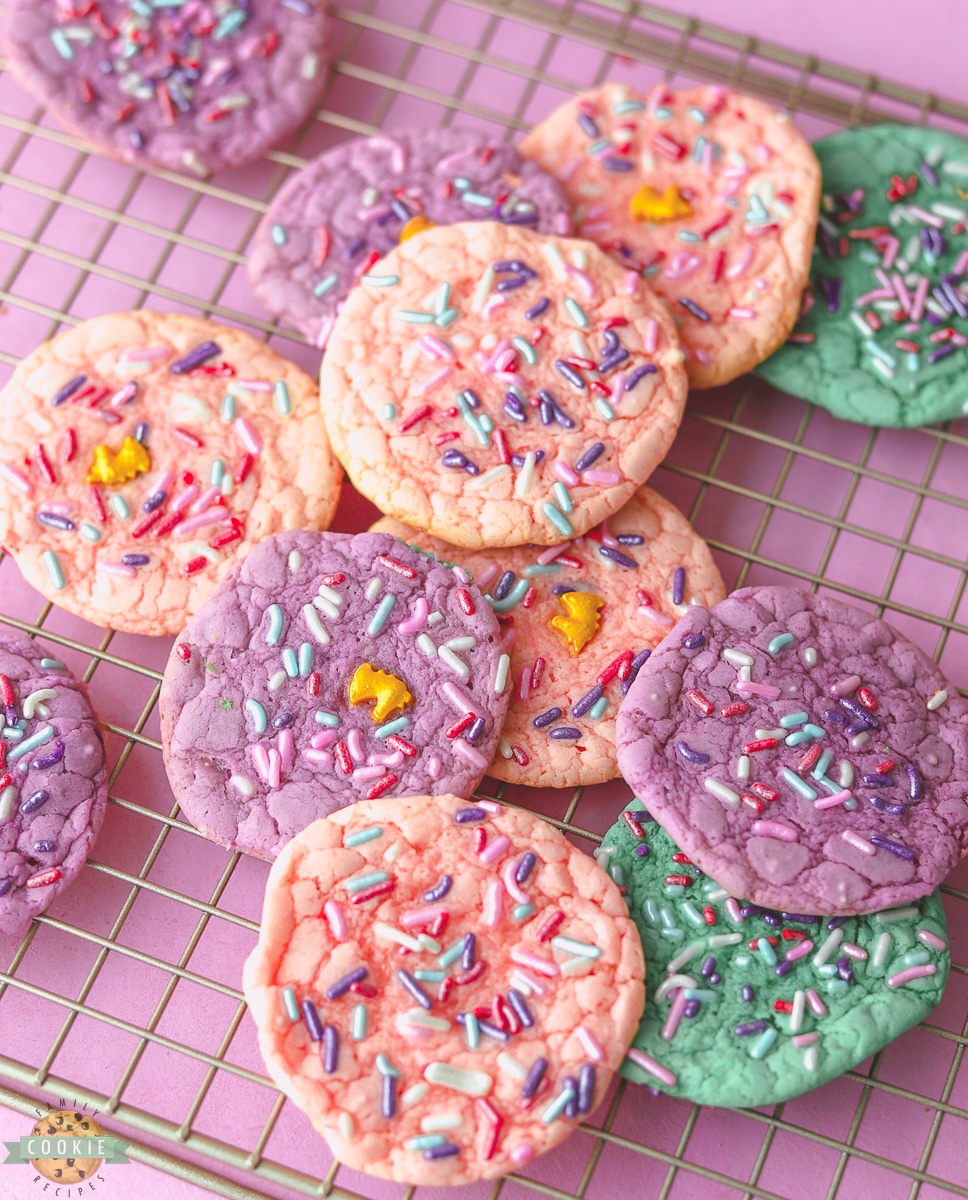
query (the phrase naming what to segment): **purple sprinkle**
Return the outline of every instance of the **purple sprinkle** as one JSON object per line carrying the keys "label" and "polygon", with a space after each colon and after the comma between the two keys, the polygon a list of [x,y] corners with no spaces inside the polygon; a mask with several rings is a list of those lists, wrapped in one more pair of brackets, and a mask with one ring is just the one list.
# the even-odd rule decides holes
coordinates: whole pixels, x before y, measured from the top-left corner
{"label": "purple sprinkle", "polygon": [[485,819],[487,814],[484,809],[476,807],[469,807],[458,810],[454,815],[454,821],[460,824],[479,821]]}
{"label": "purple sprinkle", "polygon": [[547,310],[551,302],[548,297],[542,297],[530,308],[524,312],[525,318],[529,320],[535,320]]}
{"label": "purple sprinkle", "polygon": [[404,222],[409,221],[413,214],[409,208],[396,196],[390,203],[390,207],[393,214],[400,220]]}
{"label": "purple sprinkle", "polygon": [[343,250],[343,258],[348,261],[358,255],[366,246],[365,238],[361,237],[357,237]]}
{"label": "purple sprinkle", "polygon": [[950,280],[946,278],[942,278],[942,287],[950,302],[953,309],[958,317],[963,319],[968,316],[968,309],[966,309],[959,293]]}
{"label": "purple sprinkle", "polygon": [[506,292],[511,290],[515,290],[525,285],[530,281],[528,275],[520,274],[498,280],[495,285],[495,290],[499,292]]}
{"label": "purple sprinkle", "polygon": [[57,513],[41,510],[36,513],[36,520],[44,526],[64,531],[73,531],[75,528],[75,523],[67,517]]}
{"label": "purple sprinkle", "polygon": [[605,689],[603,685],[596,685],[576,702],[571,710],[571,715],[578,717],[582,716],[604,695]]}
{"label": "purple sprinkle", "polygon": [[828,311],[832,312],[837,312],[839,308],[842,285],[842,280],[839,278],[830,278],[819,275],[818,282],[827,304]]}
{"label": "purple sprinkle", "polygon": [[680,740],[675,743],[675,748],[678,754],[687,761],[698,765],[702,765],[709,762],[709,755],[693,749],[684,741]]}
{"label": "purple sprinkle", "polygon": [[627,545],[642,545],[645,540],[643,536],[639,534],[617,534],[616,539],[620,544]]}
{"label": "purple sprinkle", "polygon": [[852,981],[852,974],[849,957],[843,956],[838,959],[836,966],[839,978],[849,983]]}
{"label": "purple sprinkle", "polygon": [[422,899],[425,904],[434,903],[442,899],[449,891],[453,883],[453,879],[450,875],[444,874],[438,884],[433,888],[423,893]]}
{"label": "purple sprinkle", "polygon": [[510,1039],[510,1034],[491,1022],[481,1018],[478,1022],[480,1032],[493,1040],[503,1043],[507,1043]]}
{"label": "purple sprinkle", "polygon": [[932,364],[954,353],[956,348],[950,344],[938,346],[927,355],[927,363]]}
{"label": "purple sprinkle", "polygon": [[681,565],[675,569],[673,576],[672,589],[672,602],[676,605],[682,605],[684,597],[685,577],[685,570]]}
{"label": "purple sprinkle", "polygon": [[599,361],[596,368],[600,374],[607,374],[614,370],[631,356],[629,352],[625,347],[620,347],[613,352]]}
{"label": "purple sprinkle", "polygon": [[578,123],[589,138],[597,138],[601,135],[599,129],[593,118],[585,112],[581,112],[578,116]]}
{"label": "purple sprinkle", "polygon": [[432,999],[409,973],[403,968],[398,968],[396,972],[397,979],[416,1001],[422,1007],[426,1010],[430,1010],[432,1006]]}
{"label": "purple sprinkle", "polygon": [[641,857],[648,857],[650,852],[649,847],[643,844],[639,844],[636,848],[636,854]]}
{"label": "purple sprinkle", "polygon": [[12,878],[6,877],[8,878],[0,879],[0,898],[2,898],[8,894],[13,888],[14,882]]}
{"label": "purple sprinkle", "polygon": [[651,655],[651,648],[645,648],[638,653],[632,660],[630,673],[628,678],[622,682],[622,688],[623,694],[626,694],[637,676],[641,668]]}
{"label": "purple sprinkle", "polygon": [[839,702],[842,708],[852,716],[859,722],[863,723],[867,728],[880,730],[880,721],[870,713],[858,702],[849,697],[842,697]]}
{"label": "purple sprinkle", "polygon": [[57,739],[54,744],[53,748],[47,753],[41,757],[33,760],[31,764],[32,769],[37,769],[41,770],[46,769],[61,761],[65,752],[65,744],[63,740]]}
{"label": "purple sprinkle", "polygon": [[50,406],[57,407],[63,404],[77,391],[86,383],[87,376],[81,374],[72,379],[58,390],[50,400]]}
{"label": "purple sprinkle", "polygon": [[795,965],[795,960],[785,960],[776,964],[774,968],[774,974],[778,977],[783,977],[791,971]]}
{"label": "purple sprinkle", "polygon": [[469,932],[465,936],[461,953],[461,967],[463,971],[470,971],[474,965],[475,958],[476,936],[473,932]]}
{"label": "purple sprinkle", "polygon": [[458,1154],[460,1150],[459,1145],[451,1142],[445,1142],[423,1150],[423,1156],[425,1160],[430,1161],[453,1156]]}
{"label": "purple sprinkle", "polygon": [[[524,456],[522,455],[516,454],[512,456],[511,461],[513,466],[519,469],[524,466]],[[539,463],[545,458],[545,452],[541,450],[534,451],[536,465]]]}
{"label": "purple sprinkle", "polygon": [[605,447],[603,442],[600,441],[595,443],[586,450],[574,464],[574,470],[579,473],[584,471],[591,467],[594,462],[601,456],[604,451]]}
{"label": "purple sprinkle", "polygon": [[566,1119],[574,1119],[578,1114],[577,1102],[578,1082],[574,1076],[566,1076],[563,1081],[562,1088],[562,1092],[570,1092],[570,1096],[562,1112],[562,1116]]}
{"label": "purple sprinkle", "polygon": [[744,1037],[759,1033],[764,1032],[767,1027],[765,1020],[758,1020],[741,1024],[734,1027],[733,1031],[734,1035]]}
{"label": "purple sprinkle", "polygon": [[699,999],[692,999],[687,1001],[683,1011],[683,1016],[688,1019],[696,1017],[700,1011],[701,1005]]}
{"label": "purple sprinkle", "polygon": [[625,392],[631,391],[646,375],[657,373],[658,369],[656,365],[651,363],[647,363],[639,366],[629,374],[626,380],[625,387]]}
{"label": "purple sprinkle", "polygon": [[382,1076],[381,1093],[381,1113],[386,1118],[393,1118],[396,1114],[396,1080],[393,1075],[387,1074]]}
{"label": "purple sprinkle", "polygon": [[143,443],[147,435],[148,429],[147,423],[142,421],[137,424],[134,431],[134,439],[140,443]]}
{"label": "purple sprinkle", "polygon": [[538,218],[536,212],[515,212],[507,214],[503,213],[500,206],[496,205],[493,212],[498,215],[501,221],[506,224],[519,225],[536,225]]}
{"label": "purple sprinkle", "polygon": [[148,498],[142,505],[142,510],[146,513],[150,513],[161,506],[167,498],[167,492],[163,491],[159,491]]}
{"label": "purple sprinkle", "polygon": [[510,988],[507,994],[508,1002],[523,1026],[529,1028],[533,1026],[534,1022],[533,1016],[526,1002],[524,995],[514,988]]}
{"label": "purple sprinkle", "polygon": [[909,794],[912,800],[920,800],[922,797],[922,781],[920,773],[917,767],[912,764],[908,764],[905,769],[909,782]]}
{"label": "purple sprinkle", "polygon": [[151,561],[148,555],[131,553],[122,555],[122,564],[130,566],[145,566]]}
{"label": "purple sprinkle", "polygon": [[596,1078],[595,1067],[590,1063],[585,1063],[581,1068],[578,1081],[578,1094],[577,1107],[579,1113],[586,1114],[592,1110]]}
{"label": "purple sprinkle", "polygon": [[638,565],[634,559],[618,550],[608,546],[599,545],[599,554],[604,557],[619,564],[627,569],[637,569]]}
{"label": "purple sprinkle", "polygon": [[581,589],[576,589],[573,585],[561,584],[552,585],[551,590],[552,594],[558,596],[574,592]]}
{"label": "purple sprinkle", "polygon": [[527,851],[522,857],[515,873],[515,880],[519,885],[523,885],[529,877],[537,861],[537,855],[532,851]]}
{"label": "purple sprinkle", "polygon": [[187,354],[170,365],[169,369],[171,373],[178,375],[184,374],[199,366],[211,358],[221,353],[220,347],[214,341],[208,341],[199,345]]}
{"label": "purple sprinkle", "polygon": [[938,186],[938,178],[932,166],[925,161],[919,162],[919,169],[924,179],[930,186]]}
{"label": "purple sprinkle", "polygon": [[43,841],[34,842],[33,849],[36,853],[51,853],[55,848],[56,843],[52,840],[43,840]]}
{"label": "purple sprinkle", "polygon": [[5,716],[6,724],[11,727],[16,725],[19,718],[17,709],[13,706],[6,706],[5,711]]}
{"label": "purple sprinkle", "polygon": [[876,810],[880,812],[892,815],[902,815],[905,809],[903,804],[889,802],[878,796],[871,795],[867,797],[869,804]]}
{"label": "purple sprinkle", "polygon": [[322,1037],[322,1026],[315,1005],[309,998],[303,1000],[301,1006],[304,1020],[309,1032],[312,1041],[317,1042],[321,1041]]}
{"label": "purple sprinkle", "polygon": [[700,648],[704,645],[706,640],[703,634],[699,633],[690,634],[683,638],[682,645],[685,649],[691,650]]}
{"label": "purple sprinkle", "polygon": [[710,314],[694,301],[687,297],[678,297],[678,303],[693,315],[704,322],[710,321]]}
{"label": "purple sprinkle", "polygon": [[570,364],[559,358],[554,360],[554,366],[563,377],[576,388],[580,390],[586,390],[586,381]]}
{"label": "purple sprinkle", "polygon": [[480,399],[476,392],[473,389],[465,388],[462,394],[464,398],[472,409],[476,409],[480,407],[481,403]]}
{"label": "purple sprinkle", "polygon": [[360,966],[343,977],[327,989],[325,995],[328,1000],[336,1000],[349,991],[353,984],[365,978],[368,972],[366,966]]}
{"label": "purple sprinkle", "polygon": [[292,722],[293,718],[291,712],[282,712],[272,719],[273,728],[280,729],[288,727]]}
{"label": "purple sprinkle", "polygon": [[559,706],[554,706],[534,718],[532,723],[534,727],[539,729],[544,728],[561,718],[563,715],[563,711]]}
{"label": "purple sprinkle", "polygon": [[450,468],[462,469],[473,476],[479,475],[479,467],[458,451],[453,449],[449,449],[444,452],[442,459],[443,465]]}
{"label": "purple sprinkle", "polygon": [[748,984],[744,984],[739,992],[742,1000],[747,1003],[753,1002],[755,998],[755,992],[752,986]]}
{"label": "purple sprinkle", "polygon": [[712,975],[716,968],[716,961],[715,957],[711,955],[707,955],[703,961],[700,970],[701,977],[707,979]]}
{"label": "purple sprinkle", "polygon": [[323,1053],[323,1068],[325,1073],[330,1074],[334,1073],[337,1068],[339,1053],[339,1036],[336,1026],[328,1024],[322,1029]]}
{"label": "purple sprinkle", "polygon": [[486,721],[484,716],[477,716],[465,735],[467,742],[473,744],[479,740],[485,729]]}
{"label": "purple sprinkle", "polygon": [[841,928],[847,919],[844,917],[833,917],[828,920],[826,924],[826,929],[831,932],[836,929]]}
{"label": "purple sprinkle", "polygon": [[515,572],[506,569],[500,577],[493,591],[493,595],[494,599],[499,601],[505,599],[510,592],[516,578]]}
{"label": "purple sprinkle", "polygon": [[781,914],[783,921],[788,923],[807,924],[817,924],[818,918],[814,916],[804,915],[784,912]]}
{"label": "purple sprinkle", "polygon": [[883,848],[894,855],[908,861],[914,861],[916,857],[915,852],[887,838],[875,834],[870,836],[871,843],[879,848]]}
{"label": "purple sprinkle", "polygon": [[142,133],[136,129],[129,130],[128,137],[129,141],[135,149],[139,149],[143,148],[145,139]]}
{"label": "purple sprinkle", "polygon": [[550,731],[549,737],[556,740],[577,740],[581,735],[581,731],[574,727],[558,727]]}
{"label": "purple sprinkle", "polygon": [[892,775],[882,775],[875,773],[862,774],[862,780],[863,784],[869,787],[896,787],[896,778]]}
{"label": "purple sprinkle", "polygon": [[599,165],[608,170],[618,172],[626,172],[635,169],[635,164],[626,159],[611,157],[599,160]]}
{"label": "purple sprinkle", "polygon": [[603,340],[604,344],[603,357],[606,357],[619,348],[619,339],[614,329],[608,329],[603,331]]}
{"label": "purple sprinkle", "polygon": [[506,396],[503,406],[503,410],[511,419],[520,423],[527,423],[527,414],[518,398],[514,394],[509,392]]}
{"label": "purple sprinkle", "polygon": [[828,707],[823,710],[823,716],[826,721],[839,725],[846,725],[846,719],[842,713],[835,709]]}

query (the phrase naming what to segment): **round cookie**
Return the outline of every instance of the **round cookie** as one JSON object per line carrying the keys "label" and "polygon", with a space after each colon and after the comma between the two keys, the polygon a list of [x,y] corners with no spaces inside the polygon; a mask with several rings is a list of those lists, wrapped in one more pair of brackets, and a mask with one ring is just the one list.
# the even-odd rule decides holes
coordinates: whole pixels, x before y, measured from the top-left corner
{"label": "round cookie", "polygon": [[506,685],[499,670],[502,654],[498,621],[465,572],[409,550],[389,535],[293,532],[263,540],[228,576],[174,644],[160,693],[163,752],[171,785],[189,820],[216,843],[272,860],[284,843],[316,819],[363,798],[429,793],[472,794],[493,756],[507,705]]}
{"label": "round cookie", "polygon": [[732,894],[781,911],[848,916],[906,904],[930,893],[952,869],[968,843],[968,706],[927,656],[883,621],[830,597],[777,586],[741,589],[711,610],[691,608],[641,669],[617,716],[618,764],[628,784],[690,858]]}
{"label": "round cookie", "polygon": [[785,113],[751,97],[713,86],[676,90],[660,85],[643,97],[614,82],[570,99],[527,135],[518,150],[560,180],[571,205],[576,232],[599,243],[631,268],[642,272],[656,293],[668,302],[676,318],[691,386],[701,388],[723,384],[751,369],[784,342],[795,322],[809,269],[820,195],[820,169],[810,146]]}
{"label": "round cookie", "polygon": [[349,141],[325,152],[290,177],[276,195],[257,230],[248,258],[249,277],[256,295],[272,315],[298,328],[312,344],[324,346],[335,316],[350,289],[394,246],[430,225],[482,219],[529,227],[541,233],[570,233],[568,206],[556,181],[533,163],[521,159],[511,143],[497,141],[478,131],[451,128],[395,131]]}
{"label": "round cookie", "polygon": [[142,310],[93,318],[45,343],[21,362],[0,394],[0,541],[13,554],[27,581],[57,604],[95,623],[131,633],[174,634],[209,595],[216,582],[257,541],[283,528],[326,526],[333,517],[342,473],[329,448],[312,379],[250,335],[199,318]]}
{"label": "round cookie", "polygon": [[672,323],[664,307],[632,276],[590,243],[536,235],[519,227],[482,222],[436,227],[394,249],[348,298],[338,318],[322,365],[321,394],[329,435],[355,486],[385,513],[455,544],[471,547],[553,543],[585,532],[623,505],[665,455],[682,415],[687,383]]}
{"label": "round cookie", "polygon": [[69,131],[115,157],[136,165],[149,165],[200,176],[256,160],[310,116],[324,87],[329,49],[329,25],[322,0],[253,0],[243,5],[152,5],[109,0],[70,6],[51,0],[13,0],[8,7],[4,37],[7,61],[16,78]]}
{"label": "round cookie", "polygon": [[525,810],[443,796],[359,803],[311,826],[285,847],[270,872],[259,942],[245,964],[243,984],[269,1074],[320,1131],[341,1163],[372,1175],[416,1185],[464,1184],[512,1171],[562,1141],[601,1101],[644,1009],[643,962],[639,937],[609,876],[552,826]]}
{"label": "round cookie", "polygon": [[530,547],[464,552],[385,517],[374,526],[444,557],[456,557],[488,597],[502,622],[511,626],[504,645],[509,655],[510,700],[497,755],[488,770],[491,777],[534,786],[569,787],[599,783],[616,777],[615,716],[619,704],[642,663],[690,602],[712,605],[725,597],[725,588],[708,548],[674,506],[644,486],[616,516],[584,537],[543,551]]}
{"label": "round cookie", "polygon": [[821,405],[838,417],[876,426],[912,427],[963,416],[967,410],[963,384],[968,338],[968,291],[962,283],[968,270],[968,210],[963,195],[968,172],[968,141],[941,129],[887,123],[837,132],[814,143],[823,173],[823,200],[809,289],[793,337],[757,370],[770,383],[791,394]]}
{"label": "round cookie", "polygon": [[[49,1111],[36,1122],[31,1131],[31,1136],[54,1139],[69,1138],[99,1138],[104,1136],[104,1132],[98,1123],[87,1112],[61,1109]],[[96,1173],[104,1160],[100,1158],[84,1159],[71,1157],[55,1158],[32,1158],[29,1163],[44,1177],[58,1184],[82,1184]]]}
{"label": "round cookie", "polygon": [[107,772],[103,742],[90,706],[86,688],[73,677],[64,664],[21,633],[7,629],[0,631],[0,702],[4,716],[0,749],[0,934],[22,936],[33,918],[44,911],[81,871],[102,823],[107,799]]}
{"label": "round cookie", "polygon": [[648,813],[634,807],[607,832],[597,858],[626,889],[626,903],[641,935],[650,987],[643,1018],[621,1071],[627,1078],[697,1103],[727,1107],[779,1104],[845,1073],[923,1019],[941,1000],[950,969],[945,913],[938,890],[903,908],[857,917],[829,917],[768,910],[740,902],[696,868]]}

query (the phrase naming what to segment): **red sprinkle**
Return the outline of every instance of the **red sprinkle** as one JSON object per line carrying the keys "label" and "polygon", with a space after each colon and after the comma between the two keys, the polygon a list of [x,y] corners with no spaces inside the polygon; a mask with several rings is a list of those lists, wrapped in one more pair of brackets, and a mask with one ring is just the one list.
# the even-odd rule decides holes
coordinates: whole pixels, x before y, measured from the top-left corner
{"label": "red sprinkle", "polygon": [[534,603],[537,596],[537,591],[533,586],[528,589],[523,598],[521,603],[523,608],[530,609]]}
{"label": "red sprinkle", "polygon": [[196,449],[203,448],[204,442],[193,433],[181,427],[173,427],[171,431],[172,435],[184,443]]}
{"label": "red sprinkle", "polygon": [[428,404],[424,404],[416,409],[411,413],[400,421],[398,428],[398,433],[406,433],[417,424],[431,416],[433,412],[432,406]]}
{"label": "red sprinkle", "polygon": [[186,518],[183,512],[175,512],[167,515],[157,526],[154,530],[154,536],[159,537],[163,537],[169,533],[180,523]]}
{"label": "red sprinkle", "polygon": [[398,782],[398,777],[394,772],[390,772],[375,780],[367,790],[365,794],[365,799],[370,800],[378,797],[388,790]]}
{"label": "red sprinkle", "polygon": [[895,769],[896,764],[893,759],[886,759],[875,767],[875,773],[882,775],[888,774]]}
{"label": "red sprinkle", "polygon": [[185,564],[184,571],[185,575],[192,575],[204,570],[208,563],[206,556],[199,556],[190,560]]}
{"label": "red sprinkle", "polygon": [[473,712],[467,712],[445,731],[445,736],[452,739],[457,737],[465,730],[469,728],[476,718]]}
{"label": "red sprinkle", "polygon": [[391,749],[401,753],[406,757],[414,757],[417,753],[416,748],[410,743],[396,734],[387,736],[386,743]]}
{"label": "red sprinkle", "polygon": [[237,540],[241,539],[243,533],[239,527],[234,527],[213,538],[208,544],[213,549],[217,550]]}
{"label": "red sprinkle", "polygon": [[39,471],[47,483],[52,485],[56,483],[56,476],[49,460],[44,446],[42,442],[38,442],[34,451],[34,461],[37,466]]}
{"label": "red sprinkle", "polygon": [[507,465],[511,463],[511,454],[506,434],[504,430],[499,427],[494,430],[493,435],[494,441],[498,451],[499,459],[502,464]]}
{"label": "red sprinkle", "polygon": [[626,651],[601,671],[596,678],[596,682],[600,685],[605,686],[617,676],[622,679],[627,678],[630,673],[633,655],[631,651]]}
{"label": "red sprinkle", "polygon": [[353,763],[347,745],[342,741],[338,741],[334,747],[333,752],[337,764],[344,775],[349,775],[353,769]]}
{"label": "red sprinkle", "polygon": [[437,994],[437,1002],[444,1003],[447,999],[454,985],[454,980],[449,976],[440,982]]}
{"label": "red sprinkle", "polygon": [[542,681],[546,665],[546,660],[540,656],[536,658],[532,671],[530,686],[530,690],[532,694],[539,688]]}
{"label": "red sprinkle", "polygon": [[788,929],[782,929],[782,935],[783,939],[791,941],[801,941],[806,940],[807,935],[804,931]]}
{"label": "red sprinkle", "polygon": [[355,981],[350,987],[350,991],[354,994],[363,996],[368,998],[372,998],[378,994],[378,989],[372,984],[365,981]]}
{"label": "red sprinkle", "polygon": [[326,575],[321,578],[320,582],[330,587],[337,586],[345,581],[345,573],[333,573],[335,574]]}
{"label": "red sprinkle", "polygon": [[686,692],[686,698],[704,715],[710,715],[714,712],[715,707],[703,694],[693,689]]}
{"label": "red sprinkle", "polygon": [[55,867],[32,876],[25,881],[25,887],[30,888],[35,888],[49,885],[55,882],[61,878],[62,874],[60,868]]}
{"label": "red sprinkle", "polygon": [[[0,778],[0,791],[12,784],[12,776],[5,772]],[[4,743],[4,752],[3,756],[5,759],[6,753],[6,743]]]}
{"label": "red sprinkle", "polygon": [[479,855],[484,849],[487,843],[487,833],[483,826],[478,826],[473,829],[472,848],[474,853]]}
{"label": "red sprinkle", "polygon": [[134,539],[139,539],[160,521],[163,515],[161,509],[157,509],[133,527],[130,531],[130,536]]}
{"label": "red sprinkle", "polygon": [[876,712],[878,708],[877,701],[869,689],[865,686],[861,686],[856,693],[858,701],[862,704],[864,708],[871,712]]}
{"label": "red sprinkle", "polygon": [[96,486],[91,485],[90,490],[94,509],[97,520],[104,522],[109,518],[101,496]]}
{"label": "red sprinkle", "polygon": [[479,1097],[475,1101],[475,1106],[487,1125],[483,1141],[480,1150],[480,1156],[483,1161],[488,1161],[493,1158],[503,1124],[503,1120],[491,1103],[487,1099]]}
{"label": "red sprinkle", "polygon": [[498,993],[492,997],[490,1009],[493,1022],[501,1029],[507,1032],[517,1032],[511,1029],[511,1025],[505,1012],[502,996]]}
{"label": "red sprinkle", "polygon": [[451,432],[438,433],[433,440],[435,446],[443,445],[460,437],[460,433],[456,431],[449,431]]}
{"label": "red sprinkle", "polygon": [[747,743],[743,746],[743,753],[748,754],[776,748],[779,743],[775,737],[770,737]]}
{"label": "red sprinkle", "polygon": [[442,911],[436,916],[427,929],[429,936],[436,938],[442,934],[449,922],[449,911]]}
{"label": "red sprinkle", "polygon": [[774,1002],[774,1010],[780,1013],[791,1013],[793,1009],[793,1005],[792,1002],[786,1000],[778,999]]}
{"label": "red sprinkle", "polygon": [[818,762],[821,756],[822,752],[820,745],[816,744],[809,748],[798,763],[796,769],[798,773],[804,773],[812,769]]}
{"label": "red sprinkle", "polygon": [[776,947],[779,943],[779,939],[776,937],[771,935],[766,937],[754,938],[747,943],[748,948],[752,950],[757,950],[758,942],[765,939],[771,946]]}
{"label": "red sprinkle", "polygon": [[751,784],[751,790],[755,795],[768,802],[774,802],[778,799],[779,795],[777,790],[759,782]]}
{"label": "red sprinkle", "polygon": [[386,555],[381,555],[377,557],[377,562],[398,574],[406,578],[411,579],[415,578],[416,574],[415,570],[411,567],[398,561]]}
{"label": "red sprinkle", "polygon": [[6,675],[0,674],[0,696],[5,707],[12,707],[15,703],[15,699],[13,689],[10,680]]}
{"label": "red sprinkle", "polygon": [[475,981],[483,974],[487,967],[487,963],[483,960],[479,960],[469,971],[463,972],[454,977],[454,983],[460,986]]}
{"label": "red sprinkle", "polygon": [[743,715],[749,711],[749,706],[747,702],[743,701],[737,701],[724,706],[720,711],[720,716],[724,718],[729,718],[736,716]]}
{"label": "red sprinkle", "polygon": [[603,323],[602,329],[607,330],[615,328],[628,326],[629,322],[627,318],[619,316],[610,318]]}
{"label": "red sprinkle", "polygon": [[275,29],[267,30],[264,38],[257,46],[255,50],[255,54],[260,57],[267,58],[273,54],[278,47],[280,40],[280,33]]}
{"label": "red sprinkle", "polygon": [[686,887],[690,886],[693,881],[690,876],[682,875],[670,875],[665,877],[665,883],[668,885],[676,885]]}
{"label": "red sprinkle", "polygon": [[255,461],[254,456],[246,451],[243,455],[233,477],[235,485],[239,485],[243,483],[249,474]]}
{"label": "red sprinkle", "polygon": [[763,812],[765,808],[764,802],[753,795],[748,793],[741,794],[741,803],[756,813],[759,814]]}
{"label": "red sprinkle", "polygon": [[60,443],[60,457],[62,462],[69,463],[74,459],[77,447],[77,440],[75,431],[72,427],[68,427],[63,432]]}
{"label": "red sprinkle", "polygon": [[673,862],[686,865],[694,865],[688,856],[681,852],[676,852],[671,857]]}
{"label": "red sprinkle", "polygon": [[512,756],[517,764],[521,766],[528,766],[530,761],[529,757],[523,749],[519,746],[512,746]]}
{"label": "red sprinkle", "polygon": [[455,590],[455,596],[461,610],[465,615],[470,616],[474,615],[476,611],[471,595],[466,588],[461,587]]}
{"label": "red sprinkle", "polygon": [[622,816],[634,836],[641,839],[645,836],[642,826],[633,813],[628,811],[623,811]]}
{"label": "red sprinkle", "polygon": [[539,942],[545,942],[549,941],[555,931],[565,919],[565,914],[560,910],[556,910],[548,914],[548,915],[534,933],[535,940]]}
{"label": "red sprinkle", "polygon": [[703,908],[703,916],[706,924],[712,926],[716,924],[717,920],[715,911],[710,905]]}
{"label": "red sprinkle", "polygon": [[396,879],[390,879],[359,892],[349,898],[352,904],[360,904],[378,896],[386,894],[394,890],[396,883]]}
{"label": "red sprinkle", "polygon": [[176,653],[181,660],[185,662],[190,661],[191,655],[191,648],[185,643],[178,643],[175,647]]}

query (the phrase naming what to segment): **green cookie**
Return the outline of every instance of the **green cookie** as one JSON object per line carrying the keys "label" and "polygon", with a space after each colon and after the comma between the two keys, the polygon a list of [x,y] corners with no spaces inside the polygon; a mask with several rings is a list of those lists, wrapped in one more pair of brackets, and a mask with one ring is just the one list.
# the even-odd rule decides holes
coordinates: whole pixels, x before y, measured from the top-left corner
{"label": "green cookie", "polygon": [[629,1079],[702,1104],[733,1107],[779,1103],[825,1083],[858,1064],[924,1018],[941,999],[950,968],[945,917],[939,891],[909,906],[860,917],[830,918],[777,913],[740,904],[689,863],[658,824],[639,808],[613,825],[596,855],[619,885],[627,886],[627,906],[642,938],[646,962],[647,1001],[642,1021],[621,1071]]}
{"label": "green cookie", "polygon": [[953,134],[922,126],[881,124],[842,131],[813,143],[822,171],[823,195],[807,300],[814,302],[800,318],[789,341],[756,369],[756,373],[787,393],[822,405],[838,417],[876,426],[915,427],[968,413],[968,346],[968,291],[956,284],[968,268],[968,141]]}

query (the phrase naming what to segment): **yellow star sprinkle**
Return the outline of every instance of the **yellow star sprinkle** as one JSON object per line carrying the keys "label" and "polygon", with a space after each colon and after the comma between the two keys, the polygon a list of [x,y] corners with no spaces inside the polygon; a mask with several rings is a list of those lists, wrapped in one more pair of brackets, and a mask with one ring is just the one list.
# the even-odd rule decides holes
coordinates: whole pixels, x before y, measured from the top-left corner
{"label": "yellow star sprinkle", "polygon": [[412,702],[413,698],[405,683],[393,674],[374,668],[367,662],[357,668],[350,682],[348,692],[349,704],[355,705],[371,700],[376,701],[371,713],[373,721],[381,725],[394,712],[403,709]]}
{"label": "yellow star sprinkle", "polygon": [[87,482],[115,485],[128,481],[150,470],[150,457],[146,448],[133,437],[129,436],[124,439],[120,450],[115,454],[105,444],[100,444],[95,447],[92,464],[87,476]]}
{"label": "yellow star sprinkle", "polygon": [[633,219],[657,224],[670,222],[691,216],[693,211],[692,207],[675,185],[669,184],[661,194],[646,182],[635,192],[630,203],[630,214]]}
{"label": "yellow star sprinkle", "polygon": [[559,599],[567,615],[558,614],[550,619],[549,626],[564,638],[573,654],[578,655],[596,633],[600,624],[600,611],[604,605],[604,598],[589,592],[576,591],[562,594]]}

